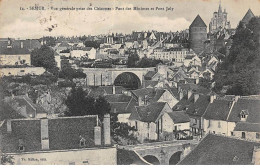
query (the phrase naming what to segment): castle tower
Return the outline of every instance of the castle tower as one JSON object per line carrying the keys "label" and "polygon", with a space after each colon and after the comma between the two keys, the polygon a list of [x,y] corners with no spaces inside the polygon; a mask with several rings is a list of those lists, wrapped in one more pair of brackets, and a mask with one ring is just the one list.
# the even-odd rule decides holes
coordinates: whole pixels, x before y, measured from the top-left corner
{"label": "castle tower", "polygon": [[204,43],[207,39],[207,27],[205,23],[199,15],[197,15],[197,16],[192,23],[189,28],[189,36],[190,48],[193,49],[196,54],[198,54],[203,51],[204,47]]}
{"label": "castle tower", "polygon": [[255,16],[251,10],[250,8],[245,15],[242,20],[243,23],[248,24],[249,21],[254,17],[255,17]]}

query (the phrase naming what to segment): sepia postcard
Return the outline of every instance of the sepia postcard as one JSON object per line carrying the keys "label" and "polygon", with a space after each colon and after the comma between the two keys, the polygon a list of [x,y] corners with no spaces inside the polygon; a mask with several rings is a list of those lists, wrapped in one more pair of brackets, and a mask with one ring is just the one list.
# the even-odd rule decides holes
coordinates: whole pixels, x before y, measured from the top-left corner
{"label": "sepia postcard", "polygon": [[260,7],[260,0],[0,0],[0,165],[260,165]]}

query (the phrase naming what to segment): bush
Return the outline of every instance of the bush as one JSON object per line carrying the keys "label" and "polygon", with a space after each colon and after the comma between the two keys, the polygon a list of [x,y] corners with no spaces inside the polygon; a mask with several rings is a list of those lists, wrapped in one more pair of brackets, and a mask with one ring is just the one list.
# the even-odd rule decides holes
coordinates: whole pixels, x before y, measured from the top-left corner
{"label": "bush", "polygon": [[66,81],[62,81],[58,82],[58,87],[74,87],[77,85],[71,81],[67,80]]}

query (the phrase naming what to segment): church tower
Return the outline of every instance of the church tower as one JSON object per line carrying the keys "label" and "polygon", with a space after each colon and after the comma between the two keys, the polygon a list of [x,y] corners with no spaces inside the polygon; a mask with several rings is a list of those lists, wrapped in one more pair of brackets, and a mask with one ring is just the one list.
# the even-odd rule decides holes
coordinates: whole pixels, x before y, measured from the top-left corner
{"label": "church tower", "polygon": [[203,51],[204,47],[204,43],[207,39],[207,27],[205,23],[199,15],[197,15],[197,16],[192,23],[189,28],[189,36],[190,48],[197,54],[198,54]]}
{"label": "church tower", "polygon": [[214,12],[213,15],[213,16],[210,22],[209,27],[209,31],[210,33],[214,33],[225,28],[226,29],[230,29],[231,27],[230,23],[227,19],[227,13],[225,8],[223,12],[222,9],[221,2],[220,2],[218,10],[218,12]]}

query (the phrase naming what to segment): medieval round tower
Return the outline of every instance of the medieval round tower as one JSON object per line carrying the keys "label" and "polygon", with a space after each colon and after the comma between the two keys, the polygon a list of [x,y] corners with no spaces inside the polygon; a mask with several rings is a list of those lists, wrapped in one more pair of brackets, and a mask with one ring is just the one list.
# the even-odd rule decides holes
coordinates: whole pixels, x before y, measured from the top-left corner
{"label": "medieval round tower", "polygon": [[190,48],[193,49],[196,54],[198,54],[203,51],[204,47],[204,43],[207,39],[207,27],[203,20],[202,19],[198,14],[197,16],[192,23],[189,28],[189,36]]}

